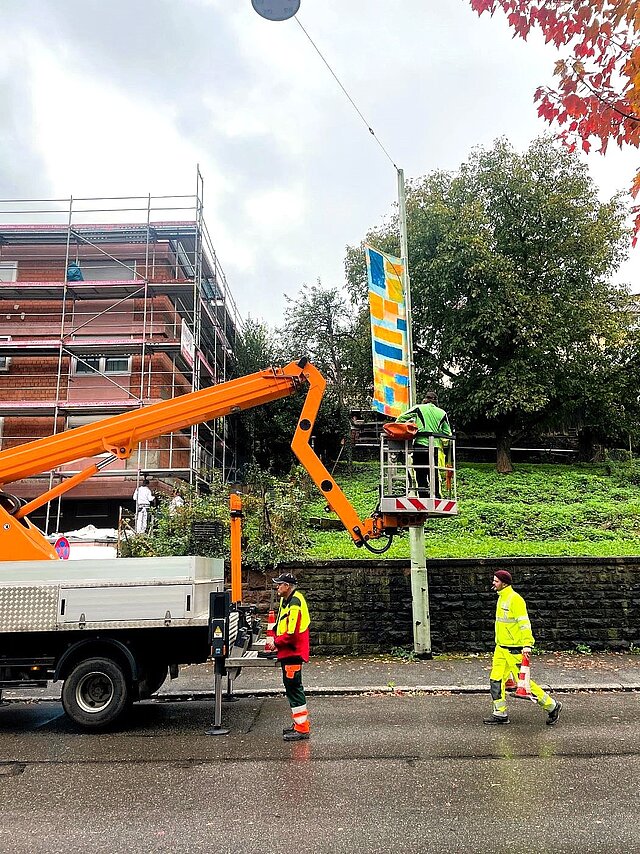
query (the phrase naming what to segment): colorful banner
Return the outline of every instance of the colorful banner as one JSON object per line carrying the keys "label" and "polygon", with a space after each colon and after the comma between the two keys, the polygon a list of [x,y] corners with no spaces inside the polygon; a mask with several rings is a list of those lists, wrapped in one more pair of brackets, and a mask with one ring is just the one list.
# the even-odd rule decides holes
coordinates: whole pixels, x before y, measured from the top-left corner
{"label": "colorful banner", "polygon": [[402,285],[402,261],[366,245],[365,250],[369,290],[374,378],[374,393],[372,408],[388,416],[397,417],[409,407],[409,370],[406,309]]}

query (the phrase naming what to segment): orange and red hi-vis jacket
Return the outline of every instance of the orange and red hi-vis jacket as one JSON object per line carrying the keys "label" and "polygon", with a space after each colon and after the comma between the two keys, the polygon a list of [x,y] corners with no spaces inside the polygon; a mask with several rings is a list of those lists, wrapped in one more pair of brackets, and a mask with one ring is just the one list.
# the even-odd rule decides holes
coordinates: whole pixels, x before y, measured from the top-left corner
{"label": "orange and red hi-vis jacket", "polygon": [[281,599],[276,620],[275,633],[275,643],[278,661],[286,659],[309,662],[309,631],[310,619],[306,600],[301,592],[295,589],[288,599]]}

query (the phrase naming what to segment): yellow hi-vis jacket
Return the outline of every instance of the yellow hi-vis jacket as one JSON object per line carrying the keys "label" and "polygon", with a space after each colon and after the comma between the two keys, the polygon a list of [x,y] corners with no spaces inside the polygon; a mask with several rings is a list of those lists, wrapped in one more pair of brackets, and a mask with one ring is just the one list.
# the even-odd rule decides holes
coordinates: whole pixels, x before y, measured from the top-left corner
{"label": "yellow hi-vis jacket", "polygon": [[288,599],[281,599],[276,620],[274,643],[276,647],[278,660],[294,659],[307,662],[309,658],[310,647],[309,638],[310,615],[304,595],[299,590],[295,589]]}
{"label": "yellow hi-vis jacket", "polygon": [[521,595],[514,591],[510,585],[499,591],[496,609],[495,632],[495,641],[497,646],[504,647],[532,647],[535,643],[525,601]]}

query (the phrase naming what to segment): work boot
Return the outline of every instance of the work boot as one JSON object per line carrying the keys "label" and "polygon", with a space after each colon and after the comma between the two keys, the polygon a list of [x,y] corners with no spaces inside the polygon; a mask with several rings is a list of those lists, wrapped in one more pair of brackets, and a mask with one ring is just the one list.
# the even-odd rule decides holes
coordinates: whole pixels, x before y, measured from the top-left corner
{"label": "work boot", "polygon": [[551,726],[556,724],[558,720],[560,713],[562,709],[562,704],[558,701],[556,701],[556,705],[552,711],[548,713],[546,724]]}
{"label": "work boot", "polygon": [[511,723],[507,715],[503,716],[491,715],[490,717],[483,720],[483,723],[487,725],[502,725]]}
{"label": "work boot", "polygon": [[283,740],[287,741],[308,740],[310,736],[309,732],[301,732],[294,729],[293,730],[283,733]]}
{"label": "work boot", "polygon": [[283,728],[282,732],[284,736],[286,734],[294,731],[294,727],[295,726],[291,725],[287,727],[283,727]]}

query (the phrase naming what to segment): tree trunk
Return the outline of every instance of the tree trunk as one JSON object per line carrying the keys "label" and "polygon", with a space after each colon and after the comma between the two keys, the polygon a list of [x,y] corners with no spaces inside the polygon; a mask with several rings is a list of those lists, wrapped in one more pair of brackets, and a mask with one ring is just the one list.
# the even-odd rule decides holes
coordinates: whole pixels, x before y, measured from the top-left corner
{"label": "tree trunk", "polygon": [[510,432],[507,428],[499,427],[495,430],[497,455],[496,466],[498,473],[511,473],[513,470],[511,458],[511,439]]}
{"label": "tree trunk", "polygon": [[596,437],[593,431],[589,427],[585,427],[579,431],[578,440],[578,460],[591,463],[602,461],[603,458],[602,447],[596,443]]}

